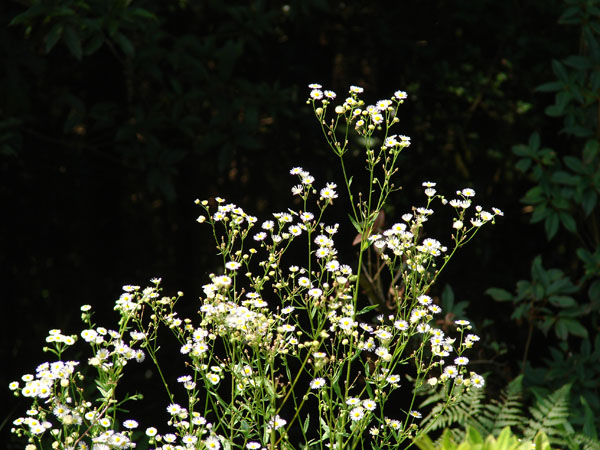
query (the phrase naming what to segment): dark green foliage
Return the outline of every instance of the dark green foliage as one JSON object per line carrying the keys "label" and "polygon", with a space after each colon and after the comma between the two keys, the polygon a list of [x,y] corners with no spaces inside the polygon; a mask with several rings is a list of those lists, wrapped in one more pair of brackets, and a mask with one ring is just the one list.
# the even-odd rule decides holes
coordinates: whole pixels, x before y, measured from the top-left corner
{"label": "dark green foliage", "polygon": [[[544,134],[532,133],[527,144],[513,146],[513,153],[519,158],[514,166],[527,175],[532,184],[522,199],[526,210],[531,212],[530,223],[543,223],[548,245],[544,259],[555,265],[566,259],[570,260],[559,267],[544,269],[541,254],[533,258],[530,280],[517,281],[515,294],[500,288],[489,288],[486,293],[498,301],[513,302],[512,319],[528,325],[521,365],[529,390],[546,393],[563,385],[572,385],[570,405],[572,409],[580,406],[579,397],[583,395],[597,418],[600,413],[600,393],[598,383],[594,382],[600,374],[596,351],[592,351],[592,341],[598,347],[600,276],[599,252],[600,245],[598,196],[600,192],[600,126],[598,120],[600,77],[598,66],[600,62],[600,2],[578,2],[568,0],[559,21],[562,25],[578,27],[579,41],[576,53],[553,60],[551,64],[555,79],[539,86],[536,91],[554,93],[554,103],[544,110],[549,117],[561,119],[564,140],[548,148],[542,144]],[[544,359],[546,366],[536,368],[529,362],[531,349],[541,337],[536,331],[541,331],[546,339],[551,329],[559,340],[555,345],[544,344],[551,356]],[[575,416],[572,420],[578,429],[583,426],[583,416]],[[580,352],[574,351],[574,343],[580,340]]]}
{"label": "dark green foliage", "polygon": [[[464,440],[469,429],[473,429],[481,436],[499,436],[505,428],[509,428],[524,439],[533,440],[540,434],[547,435],[553,446],[560,448],[578,448],[577,445],[585,442],[592,449],[600,445],[593,424],[591,408],[587,407],[586,414],[587,427],[585,433],[576,433],[569,421],[570,415],[570,395],[571,385],[565,385],[547,395],[537,395],[534,404],[525,410],[523,395],[523,377],[519,376],[509,384],[497,399],[492,399],[488,402],[484,401],[485,395],[483,389],[471,389],[445,410],[436,406],[424,420],[423,425],[430,433],[444,429],[444,435],[436,442],[441,443],[450,436],[456,443]],[[421,407],[434,403],[445,396],[442,388],[430,395],[423,403]]]}

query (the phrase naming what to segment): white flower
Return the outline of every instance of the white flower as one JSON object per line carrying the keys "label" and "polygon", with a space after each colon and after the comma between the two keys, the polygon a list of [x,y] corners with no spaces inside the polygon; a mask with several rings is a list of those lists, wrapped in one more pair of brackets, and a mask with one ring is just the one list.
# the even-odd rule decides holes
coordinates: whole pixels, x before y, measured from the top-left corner
{"label": "white flower", "polygon": [[138,422],[134,420],[130,419],[129,420],[125,420],[123,423],[123,426],[128,429],[134,429],[138,427]]}
{"label": "white flower", "polygon": [[326,384],[326,382],[324,378],[316,378],[312,380],[310,384],[311,389],[319,389],[325,386]]}
{"label": "white flower", "polygon": [[394,97],[399,100],[403,100],[407,98],[407,93],[404,91],[399,90],[394,93]]}
{"label": "white flower", "polygon": [[465,357],[461,356],[456,358],[455,357],[454,363],[457,365],[467,365],[469,361],[469,359]]}
{"label": "white flower", "polygon": [[482,376],[472,372],[470,380],[473,385],[477,388],[481,388],[485,385],[485,381],[483,377]]}
{"label": "white flower", "polygon": [[323,93],[321,90],[317,89],[313,89],[310,93],[310,97],[315,100],[319,100],[323,98]]}
{"label": "white flower", "polygon": [[320,297],[322,294],[322,290],[318,288],[313,288],[308,291],[308,295],[315,298]]}
{"label": "white flower", "polygon": [[287,421],[279,416],[280,415],[276,415],[275,417],[271,419],[270,423],[269,423],[272,428],[276,430],[286,425]]}
{"label": "white flower", "polygon": [[225,266],[228,270],[236,270],[242,265],[238,262],[232,261],[230,261],[226,263]]}
{"label": "white flower", "polygon": [[362,402],[362,406],[367,410],[372,411],[376,409],[377,405],[377,404],[374,400],[370,399],[367,399]]}
{"label": "white flower", "polygon": [[350,412],[350,419],[353,421],[357,421],[361,420],[364,416],[364,409],[360,406],[353,408]]}

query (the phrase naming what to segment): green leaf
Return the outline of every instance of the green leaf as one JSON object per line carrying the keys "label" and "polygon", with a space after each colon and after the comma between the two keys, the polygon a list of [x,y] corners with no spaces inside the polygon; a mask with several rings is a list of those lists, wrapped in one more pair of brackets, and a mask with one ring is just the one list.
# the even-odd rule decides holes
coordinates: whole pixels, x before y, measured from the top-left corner
{"label": "green leaf", "polygon": [[560,170],[553,173],[551,177],[552,182],[560,184],[568,185],[569,186],[573,186],[577,185],[580,179],[580,176],[574,175],[570,173]]}
{"label": "green leaf", "polygon": [[581,160],[581,159],[571,156],[565,156],[563,159],[565,165],[575,173],[584,174],[586,173],[586,169]]}
{"label": "green leaf", "polygon": [[81,41],[79,36],[75,30],[72,26],[67,26],[64,31],[63,39],[68,47],[70,52],[77,60],[81,60],[83,52],[82,53]]}
{"label": "green leaf", "polygon": [[600,142],[595,139],[591,139],[586,142],[583,151],[583,157],[584,163],[590,163],[598,155],[600,147]]}
{"label": "green leaf", "polygon": [[569,231],[573,233],[576,233],[576,224],[575,220],[569,213],[561,211],[559,214],[560,220],[564,227]]}
{"label": "green leaf", "polygon": [[558,337],[563,340],[567,339],[569,334],[580,337],[585,338],[589,335],[586,329],[580,322],[575,319],[567,317],[559,317],[556,322],[555,327],[555,332]]}
{"label": "green leaf", "polygon": [[370,311],[375,309],[378,308],[379,305],[370,305],[360,310],[356,315],[359,316],[365,314]]}
{"label": "green leaf", "polygon": [[85,44],[84,54],[86,55],[90,55],[96,52],[104,43],[104,35],[101,33],[95,33],[88,41],[86,45]]}
{"label": "green leaf", "polygon": [[358,233],[362,235],[362,225],[357,222],[349,213],[348,216],[348,217],[351,223],[354,227]]}
{"label": "green leaf", "polygon": [[586,190],[583,194],[582,203],[582,207],[586,216],[589,216],[594,209],[597,203],[597,192],[590,190]]}
{"label": "green leaf", "polygon": [[555,211],[551,211],[546,218],[544,225],[548,240],[551,240],[556,234],[558,230],[559,226],[559,214]]}
{"label": "green leaf", "polygon": [[545,114],[551,117],[559,117],[564,114],[563,113],[563,108],[558,105],[551,105],[544,109]]}
{"label": "green leaf", "polygon": [[584,71],[590,69],[592,65],[591,61],[586,57],[582,55],[571,55],[563,60],[564,64],[574,68],[578,70]]}
{"label": "green leaf", "polygon": [[131,8],[129,11],[131,14],[148,20],[157,20],[157,16],[151,12],[145,9],[141,8]]}
{"label": "green leaf", "polygon": [[566,325],[568,330],[570,334],[583,338],[588,338],[588,332],[586,328],[577,320],[572,318],[565,318]]}
{"label": "green leaf", "polygon": [[488,295],[491,296],[494,300],[499,301],[512,301],[514,297],[511,293],[506,290],[499,288],[489,288],[484,292]]}
{"label": "green leaf", "polygon": [[588,296],[591,302],[600,302],[600,280],[595,280],[590,286],[588,289]]}
{"label": "green leaf", "polygon": [[545,195],[543,191],[541,186],[537,185],[527,191],[525,195],[521,201],[528,204],[532,204],[541,203],[545,199]]}
{"label": "green leaf", "polygon": [[515,165],[516,169],[524,173],[530,168],[532,161],[531,159],[527,158],[523,158],[518,161]]}
{"label": "green leaf", "polygon": [[63,26],[59,23],[55,23],[52,27],[46,37],[45,53],[48,54],[56,44],[62,35],[63,31]]}
{"label": "green leaf", "polygon": [[559,17],[558,22],[560,24],[579,24],[580,20],[580,16],[582,13],[581,7],[579,5],[575,6],[571,6],[565,9],[561,16]]}
{"label": "green leaf", "polygon": [[558,77],[558,79],[565,83],[569,82],[568,81],[568,74],[563,64],[557,60],[553,60],[552,62],[552,66],[554,74]]}
{"label": "green leaf", "polygon": [[529,142],[528,141],[529,146],[532,150],[536,150],[539,149],[541,141],[540,142],[540,137],[539,133],[535,132],[530,135]]}
{"label": "green leaf", "polygon": [[116,32],[114,35],[114,39],[121,49],[123,53],[127,56],[133,56],[135,52],[134,47],[129,38],[120,32]]}
{"label": "green leaf", "polygon": [[559,307],[564,308],[572,307],[577,305],[577,303],[573,297],[569,296],[564,296],[554,295],[549,297],[549,301],[555,306]]}
{"label": "green leaf", "polygon": [[559,81],[553,81],[555,82],[551,82],[545,83],[535,88],[535,91],[542,92],[550,92],[559,91],[563,89],[563,83]]}
{"label": "green leaf", "polygon": [[580,401],[584,408],[584,415],[583,434],[591,438],[596,440],[598,439],[597,430],[595,424],[595,414],[588,402],[583,396],[580,396]]}

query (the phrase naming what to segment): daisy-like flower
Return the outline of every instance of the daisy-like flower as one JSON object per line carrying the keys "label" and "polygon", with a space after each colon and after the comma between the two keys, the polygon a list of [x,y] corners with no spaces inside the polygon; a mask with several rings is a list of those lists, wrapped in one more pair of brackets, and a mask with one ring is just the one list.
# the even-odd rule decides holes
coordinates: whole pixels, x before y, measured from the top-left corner
{"label": "daisy-like flower", "polygon": [[177,437],[175,434],[170,433],[163,435],[163,440],[168,443],[171,443],[176,441]]}
{"label": "daisy-like flower", "polygon": [[406,321],[402,320],[398,320],[394,322],[394,327],[401,331],[404,331],[408,329],[408,324]]}
{"label": "daisy-like flower", "polygon": [[466,320],[464,320],[460,319],[462,320],[457,320],[456,319],[455,324],[461,326],[466,326],[470,325],[470,322]]}
{"label": "daisy-like flower", "polygon": [[454,378],[458,375],[458,371],[456,367],[457,366],[452,365],[445,367],[445,368],[443,373],[450,378]]}
{"label": "daisy-like flower", "polygon": [[454,362],[455,364],[460,366],[463,365],[467,365],[469,361],[469,359],[463,356],[462,356],[455,358]]}
{"label": "daisy-like flower", "polygon": [[295,307],[291,306],[290,306],[283,308],[281,311],[281,313],[286,315],[294,311],[295,309]]}
{"label": "daisy-like flower", "polygon": [[307,86],[311,89],[321,89],[322,87],[322,85],[318,83],[312,83]]}
{"label": "daisy-like flower", "polygon": [[464,188],[460,193],[465,197],[473,197],[475,196],[475,192],[473,189],[469,188]]}
{"label": "daisy-like flower", "polygon": [[484,221],[488,221],[492,220],[494,216],[490,213],[486,211],[481,211],[480,216],[480,218]]}
{"label": "daisy-like flower", "polygon": [[332,183],[328,183],[324,188],[320,190],[320,198],[323,199],[334,199],[338,197],[336,190],[335,192],[336,184]]}
{"label": "daisy-like flower", "polygon": [[276,430],[286,425],[287,421],[279,416],[280,415],[276,415],[275,417],[271,419],[270,423],[269,423],[272,428]]}
{"label": "daisy-like flower", "polygon": [[149,437],[153,437],[157,435],[157,429],[154,427],[150,427],[146,429],[145,434]]}
{"label": "daisy-like flower", "polygon": [[334,272],[338,270],[340,265],[338,261],[336,260],[332,260],[328,262],[327,262],[325,266],[327,271],[332,272]]}
{"label": "daisy-like flower", "polygon": [[314,218],[314,214],[310,212],[304,212],[300,215],[300,220],[301,218],[302,222],[306,222],[310,221]]}
{"label": "daisy-like flower", "polygon": [[128,419],[123,422],[123,426],[128,429],[134,429],[138,427],[138,422],[132,419]]}
{"label": "daisy-like flower", "polygon": [[393,375],[388,376],[386,380],[391,384],[393,385],[397,385],[400,381],[400,376],[396,374],[391,374]]}
{"label": "daisy-like flower", "polygon": [[408,413],[413,417],[418,419],[422,418],[422,414],[419,411],[413,410]]}
{"label": "daisy-like flower", "polygon": [[180,405],[174,403],[167,406],[167,412],[172,415],[178,415],[181,411],[182,409]]}
{"label": "daisy-like flower", "polygon": [[400,144],[399,143],[396,138],[396,135],[392,135],[392,136],[387,137],[384,142],[384,147],[391,148],[396,146]]}
{"label": "daisy-like flower", "polygon": [[376,107],[381,111],[383,111],[390,107],[392,103],[391,101],[386,99],[387,100],[380,100],[376,103]]}
{"label": "daisy-like flower", "polygon": [[310,280],[306,277],[300,277],[298,280],[298,285],[302,287],[310,287],[311,285],[311,284]]}
{"label": "daisy-like flower", "polygon": [[324,96],[328,99],[332,100],[336,98],[336,93],[330,90],[325,90],[324,92]]}
{"label": "daisy-like flower", "polygon": [[384,117],[380,112],[376,112],[372,114],[371,115],[371,120],[372,120],[374,124],[380,124],[384,121]]}
{"label": "daisy-like flower", "polygon": [[301,235],[302,231],[302,228],[298,225],[290,225],[288,228],[288,232],[294,236],[297,236]]}
{"label": "daisy-like flower", "polygon": [[272,230],[274,227],[274,222],[271,220],[267,220],[262,223],[261,228],[268,231]]}
{"label": "daisy-like flower", "polygon": [[237,270],[242,265],[238,262],[234,261],[230,261],[226,263],[225,266],[228,270]]}
{"label": "daisy-like flower", "polygon": [[473,386],[477,388],[481,388],[485,385],[485,381],[483,377],[482,376],[475,373],[472,373],[470,379],[471,382]]}
{"label": "daisy-like flower", "polygon": [[196,436],[187,434],[187,435],[182,436],[181,440],[183,444],[184,444],[187,446],[192,446],[196,444],[198,438]]}
{"label": "daisy-like flower", "polygon": [[338,325],[342,330],[347,331],[352,331],[352,330],[356,324],[356,322],[350,317],[341,317],[339,320]]}
{"label": "daisy-like flower", "polygon": [[318,258],[325,258],[328,254],[329,256],[330,252],[329,248],[323,247],[319,247],[315,252],[315,256]]}
{"label": "daisy-like flower", "polygon": [[222,447],[221,446],[220,442],[216,436],[211,436],[205,440],[204,444],[207,449],[214,450],[218,450]]}
{"label": "daisy-like flower", "polygon": [[314,298],[317,298],[321,296],[322,294],[322,290],[318,288],[313,288],[308,291],[308,295]]}
{"label": "daisy-like flower", "polygon": [[349,397],[346,401],[345,403],[349,406],[353,406],[361,404],[360,403],[360,399],[353,397]]}
{"label": "daisy-like flower", "polygon": [[325,386],[326,384],[326,382],[324,378],[316,378],[312,380],[310,384],[311,389],[319,389]]}
{"label": "daisy-like flower", "polygon": [[364,416],[364,409],[360,406],[353,408],[350,412],[350,419],[353,421],[357,421],[361,420]]}
{"label": "daisy-like flower", "polygon": [[261,241],[265,239],[266,239],[267,235],[265,232],[259,232],[253,236],[253,239],[257,241]]}
{"label": "daisy-like flower", "polygon": [[219,383],[221,378],[220,377],[218,374],[214,373],[211,373],[207,375],[207,377],[208,381],[212,384],[215,385]]}
{"label": "daisy-like flower", "polygon": [[253,441],[246,443],[246,448],[249,450],[256,450],[261,448],[261,444],[257,442]]}
{"label": "daisy-like flower", "polygon": [[361,87],[355,86],[354,85],[350,87],[350,93],[353,93],[358,94],[363,92],[365,90]]}
{"label": "daisy-like flower", "polygon": [[437,305],[429,305],[428,308],[430,312],[434,314],[439,314],[441,311],[442,313],[442,308]]}
{"label": "daisy-like flower", "polygon": [[405,91],[399,90],[394,93],[394,97],[399,100],[403,100],[407,98],[407,94]]}
{"label": "daisy-like flower", "polygon": [[479,336],[473,334],[469,334],[466,336],[466,340],[470,341],[475,342],[480,340]]}
{"label": "daisy-like flower", "polygon": [[310,93],[310,97],[314,100],[321,100],[323,97],[323,92],[319,89],[312,89]]}
{"label": "daisy-like flower", "polygon": [[422,295],[417,298],[418,303],[424,306],[426,306],[432,303],[432,298],[426,295]]}
{"label": "daisy-like flower", "polygon": [[302,193],[304,189],[302,185],[296,185],[291,188],[292,195],[298,195],[302,194]]}
{"label": "daisy-like flower", "polygon": [[377,404],[374,400],[370,399],[367,399],[362,402],[362,407],[367,410],[370,411],[376,410]]}

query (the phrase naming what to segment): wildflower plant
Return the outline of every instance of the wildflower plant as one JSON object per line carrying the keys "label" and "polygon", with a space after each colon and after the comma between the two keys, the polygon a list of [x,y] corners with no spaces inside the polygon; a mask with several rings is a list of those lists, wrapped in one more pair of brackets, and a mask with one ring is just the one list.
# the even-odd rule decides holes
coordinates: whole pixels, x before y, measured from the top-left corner
{"label": "wildflower plant", "polygon": [[[446,403],[466,389],[483,387],[484,379],[469,368],[468,350],[479,340],[466,320],[458,320],[453,338],[431,324],[442,311],[429,294],[434,282],[457,250],[471,240],[483,224],[492,223],[502,211],[473,206],[474,190],[461,188],[450,201],[436,192],[434,182],[424,182],[424,203],[399,216],[391,227],[384,227],[384,209],[389,197],[399,189],[394,183],[400,153],[410,146],[410,138],[390,131],[398,122],[397,113],[407,96],[402,90],[372,106],[361,101],[362,88],[353,86],[344,102],[333,107],[337,94],[312,83],[309,99],[327,142],[340,163],[352,224],[357,230],[358,266],[352,267],[339,259],[336,235],[342,224],[327,222],[327,209],[342,196],[334,182],[321,184],[306,170],[297,166],[289,172],[296,180],[291,193],[300,199],[300,208],[277,212],[261,220],[222,198],[195,201],[202,210],[197,222],[210,226],[223,267],[208,277],[194,316],[181,318],[175,307],[183,295],[163,296],[158,278],[149,287],[127,286],[114,306],[120,317],[114,331],[95,325],[89,305],[81,309],[85,328],[79,336],[89,347],[90,357],[86,362],[64,361],[63,354],[78,338],[53,329],[48,338],[48,350],[56,356],[56,361],[43,363],[31,374],[10,385],[15,394],[32,399],[26,417],[15,419],[13,432],[28,439],[27,450],[42,449],[50,440],[52,448],[105,450],[133,448],[145,438],[155,450],[198,449],[396,448],[428,431],[418,425],[423,413],[415,409],[417,391],[427,384],[443,389]],[[165,387],[165,409],[169,417],[168,424],[145,424],[145,437],[133,433],[140,424],[133,418],[123,416],[121,404],[138,396],[116,397],[116,389],[126,367],[143,362],[146,357],[152,361]],[[183,390],[169,386],[159,353],[158,330],[167,329],[176,337],[186,369],[176,378]],[[450,247],[424,234],[423,225],[430,219],[436,201],[455,210]],[[351,136],[358,136],[363,143],[368,187],[361,192],[345,169]],[[368,286],[380,286],[386,280],[384,304],[365,293]],[[303,246],[305,258],[290,265],[288,251]],[[86,376],[94,379],[95,389],[84,388]],[[380,313],[376,321],[370,319],[374,308]]]}

